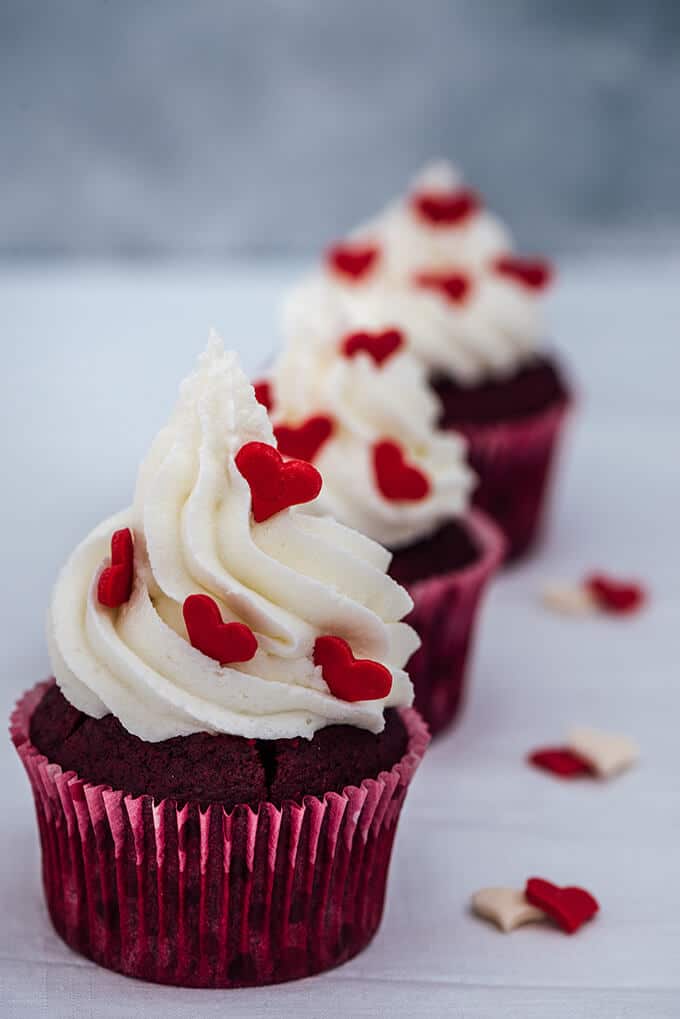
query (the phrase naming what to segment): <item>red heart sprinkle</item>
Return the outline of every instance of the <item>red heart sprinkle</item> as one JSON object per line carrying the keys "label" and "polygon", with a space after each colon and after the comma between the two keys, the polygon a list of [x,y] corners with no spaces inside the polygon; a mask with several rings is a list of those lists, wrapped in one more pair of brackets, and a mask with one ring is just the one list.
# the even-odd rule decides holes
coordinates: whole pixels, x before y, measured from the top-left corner
{"label": "red heart sprinkle", "polygon": [[231,663],[248,661],[253,658],[257,650],[258,642],[253,632],[246,624],[239,622],[223,622],[219,608],[215,601],[206,594],[192,594],[186,598],[183,604],[183,616],[191,644],[205,655],[224,665]]}
{"label": "red heart sprinkle", "polygon": [[280,452],[274,447],[265,443],[254,441],[246,444],[240,449],[235,458],[236,467],[250,485],[253,515],[256,522],[262,522],[286,508],[311,501],[319,494],[322,486],[322,477],[313,465],[298,459],[284,461]]}
{"label": "red heart sprinkle", "polygon": [[329,248],[326,254],[326,262],[330,269],[349,278],[357,280],[363,277],[374,267],[380,253],[378,246],[370,244],[358,244],[340,243]]}
{"label": "red heart sprinkle", "polygon": [[510,255],[502,255],[495,259],[492,265],[496,272],[525,285],[528,289],[539,290],[544,289],[553,280],[554,270],[550,263],[542,259],[531,259]]}
{"label": "red heart sprinkle", "polygon": [[366,659],[355,659],[349,644],[343,639],[336,636],[327,635],[316,638],[314,649],[314,664],[322,667],[322,675],[334,697],[351,702],[386,698],[391,690],[392,678],[390,671],[380,663]]}
{"label": "red heart sprinkle", "polygon": [[134,555],[132,533],[128,527],[114,532],[111,539],[111,564],[104,569],[100,575],[97,587],[97,595],[100,603],[108,607],[118,607],[129,600],[133,584],[133,561]]}
{"label": "red heart sprinkle", "polygon": [[525,897],[533,905],[542,910],[558,923],[564,931],[571,934],[593,917],[599,908],[599,904],[591,894],[579,887],[559,887],[541,878],[531,878],[526,882]]}
{"label": "red heart sprinkle", "polygon": [[414,280],[416,285],[428,289],[432,289],[439,292],[449,301],[460,304],[466,300],[470,293],[472,286],[470,278],[462,272],[447,272],[425,271],[415,275]]}
{"label": "red heart sprinkle", "polygon": [[430,493],[430,483],[427,477],[420,469],[406,463],[403,451],[396,442],[387,439],[376,442],[373,448],[373,465],[378,489],[388,501],[418,501],[423,499]]}
{"label": "red heart sprinkle", "polygon": [[468,189],[461,189],[447,193],[437,192],[420,192],[412,195],[411,202],[413,208],[419,216],[431,225],[439,227],[447,227],[461,225],[481,208],[481,200],[476,193]]}
{"label": "red heart sprinkle", "polygon": [[269,413],[272,410],[274,401],[271,383],[266,380],[260,380],[253,383],[256,399]]}
{"label": "red heart sprinkle", "polygon": [[621,582],[602,574],[594,574],[585,579],[584,583],[586,588],[595,599],[601,608],[612,613],[623,614],[636,612],[643,605],[646,595],[641,585],[635,583]]}
{"label": "red heart sprinkle", "polygon": [[393,328],[379,332],[359,331],[351,333],[343,339],[341,347],[342,353],[349,359],[361,352],[367,353],[374,361],[376,365],[380,366],[393,354],[402,347],[404,340],[402,332]]}
{"label": "red heart sprinkle", "polygon": [[280,452],[286,456],[312,462],[322,446],[332,434],[334,426],[332,417],[325,415],[316,415],[310,417],[297,426],[281,424],[275,427],[274,431]]}
{"label": "red heart sprinkle", "polygon": [[530,754],[528,760],[535,766],[564,778],[569,778],[586,774],[592,774],[592,769],[587,761],[567,747],[538,749]]}

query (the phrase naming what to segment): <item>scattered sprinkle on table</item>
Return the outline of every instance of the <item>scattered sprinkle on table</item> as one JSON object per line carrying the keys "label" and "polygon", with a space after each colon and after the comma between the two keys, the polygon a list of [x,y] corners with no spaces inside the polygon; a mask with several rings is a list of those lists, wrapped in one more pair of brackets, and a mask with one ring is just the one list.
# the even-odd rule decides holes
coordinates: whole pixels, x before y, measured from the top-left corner
{"label": "scattered sprinkle on table", "polygon": [[505,887],[482,888],[473,895],[471,905],[474,912],[479,916],[496,924],[503,932],[507,933],[519,926],[531,922],[541,921],[546,919],[547,914],[528,902],[522,890]]}
{"label": "scattered sprinkle on table", "polygon": [[629,737],[622,734],[608,732],[588,727],[581,726],[570,729],[564,745],[542,747],[531,752],[527,758],[530,764],[562,778],[571,778],[587,776],[607,779],[613,777],[629,768],[638,761],[640,754],[638,745]]}
{"label": "scattered sprinkle on table", "polygon": [[526,882],[525,895],[528,902],[542,910],[568,934],[572,934],[595,915],[599,908],[597,900],[586,890],[575,886],[560,887],[542,878],[531,878]]}
{"label": "scattered sprinkle on table", "polygon": [[542,878],[533,877],[528,879],[523,890],[499,886],[480,889],[471,897],[471,910],[480,917],[493,923],[506,934],[523,924],[553,920],[565,933],[573,934],[599,911],[599,903],[586,889],[575,886],[560,887]]}
{"label": "scattered sprinkle on table", "polygon": [[640,610],[647,600],[647,594],[642,585],[636,582],[618,580],[603,573],[593,573],[584,578],[581,582],[552,581],[546,584],[541,593],[542,603],[551,610],[564,615],[585,616],[601,613],[620,615],[630,615]]}

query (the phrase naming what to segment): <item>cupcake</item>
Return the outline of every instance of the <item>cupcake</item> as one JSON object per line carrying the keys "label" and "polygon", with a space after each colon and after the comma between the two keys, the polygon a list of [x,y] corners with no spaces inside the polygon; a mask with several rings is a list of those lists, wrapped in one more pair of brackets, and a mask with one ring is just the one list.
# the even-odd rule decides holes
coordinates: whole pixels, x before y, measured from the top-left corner
{"label": "cupcake", "polygon": [[308,304],[348,302],[367,328],[398,328],[406,335],[410,351],[424,364],[428,381],[442,401],[441,426],[462,433],[469,442],[469,459],[479,479],[473,500],[499,523],[508,540],[508,558],[517,558],[532,545],[541,522],[550,472],[560,432],[570,402],[569,389],[554,358],[540,349],[546,332],[540,304],[553,275],[547,261],[517,256],[507,231],[449,164],[436,164],[421,174],[407,195],[327,252],[324,268],[305,281],[291,297],[302,330]]}
{"label": "cupcake", "polygon": [[306,510],[322,488],[321,475],[309,462],[282,459],[275,447],[271,424],[232,355],[213,337],[194,374],[184,383],[175,413],[153,444],[139,475],[132,507],[98,526],[71,555],[57,581],[49,611],[48,635],[54,678],[25,694],[12,717],[11,734],[32,786],[42,847],[43,882],[51,921],[67,944],[105,967],[155,982],[202,987],[257,985],[303,977],[337,965],[366,947],[380,922],[393,837],[406,791],[428,741],[425,725],[411,706],[412,686],[403,668],[418,639],[402,618],[412,606],[407,592],[385,573],[390,555],[368,538]]}
{"label": "cupcake", "polygon": [[324,477],[324,487],[314,507],[388,547],[393,554],[388,572],[408,589],[415,605],[408,619],[422,640],[407,667],[415,688],[415,704],[435,734],[452,722],[462,702],[467,661],[481,596],[502,555],[503,538],[481,511],[471,511],[469,501],[475,478],[466,461],[466,441],[453,432],[436,428],[441,404],[428,384],[425,366],[411,351],[402,332],[395,328],[368,330],[364,319],[342,300],[330,306],[322,293],[304,303],[304,327],[298,330],[294,304],[287,325],[287,343],[274,368],[266,390],[258,391],[269,403],[279,450],[283,455],[312,461]]}

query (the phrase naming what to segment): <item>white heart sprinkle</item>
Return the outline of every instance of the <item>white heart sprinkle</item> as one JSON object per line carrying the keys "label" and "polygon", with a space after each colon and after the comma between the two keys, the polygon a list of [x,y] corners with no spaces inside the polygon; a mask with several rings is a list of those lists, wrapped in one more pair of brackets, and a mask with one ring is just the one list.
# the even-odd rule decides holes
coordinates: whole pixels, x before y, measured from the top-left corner
{"label": "white heart sprinkle", "polygon": [[500,929],[506,933],[521,925],[531,922],[541,921],[547,918],[545,913],[528,902],[523,891],[504,887],[492,887],[479,890],[473,896],[471,902],[473,911],[478,915],[497,924]]}
{"label": "white heart sprinkle", "polygon": [[568,733],[567,742],[569,748],[587,761],[598,775],[605,778],[611,777],[628,768],[639,760],[639,748],[635,742],[625,735],[610,733],[586,727],[575,727]]}
{"label": "white heart sprinkle", "polygon": [[564,583],[554,582],[545,586],[541,594],[541,600],[546,607],[562,614],[577,616],[591,614],[597,611],[598,607],[595,598],[583,585],[571,585]]}

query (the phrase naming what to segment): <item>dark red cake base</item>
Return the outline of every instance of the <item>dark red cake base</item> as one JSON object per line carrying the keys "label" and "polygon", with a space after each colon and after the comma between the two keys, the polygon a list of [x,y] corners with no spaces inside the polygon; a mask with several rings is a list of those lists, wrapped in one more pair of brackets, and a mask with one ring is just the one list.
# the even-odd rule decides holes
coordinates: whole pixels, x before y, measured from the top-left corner
{"label": "dark red cake base", "polygon": [[[401,759],[374,777],[319,796],[305,795],[301,801],[261,802],[256,809],[244,803],[227,810],[221,803],[177,802],[171,797],[136,796],[103,783],[92,784],[41,753],[31,740],[32,721],[46,693],[53,689],[53,683],[39,684],[22,698],[12,717],[11,736],[27,772],[34,797],[41,841],[43,882],[49,913],[56,930],[70,947],[106,967],[134,977],[162,983],[201,987],[233,987],[265,984],[304,977],[342,963],[362,950],[375,934],[381,918],[392,843],[405,793],[428,742],[425,725],[415,711],[406,708],[397,712],[408,744]],[[35,722],[36,737],[63,747],[86,723],[73,727],[73,718],[63,711],[54,728],[40,715]],[[249,743],[234,756],[234,746],[225,747],[225,767],[234,762],[243,783],[255,760]],[[280,760],[290,763],[296,755],[310,782],[320,781],[323,768],[290,745]],[[199,743],[189,754],[207,760]],[[88,765],[101,766],[98,753],[88,756]],[[109,733],[108,747],[118,745]]]}
{"label": "dark red cake base", "polygon": [[556,366],[549,359],[537,359],[507,381],[486,383],[475,387],[462,387],[449,379],[434,379],[433,385],[443,404],[442,426],[462,433],[469,442],[468,459],[480,482],[472,495],[474,503],[490,515],[501,527],[508,541],[507,560],[516,559],[527,552],[537,537],[544,514],[549,480],[559,437],[570,403],[569,391]]}
{"label": "dark red cake base", "polygon": [[158,800],[169,797],[178,802],[219,803],[228,810],[242,803],[255,808],[264,800],[279,806],[287,798],[301,802],[305,795],[321,796],[330,791],[340,792],[348,785],[359,785],[364,778],[372,778],[392,767],[404,754],[407,742],[406,730],[396,709],[386,710],[384,731],[377,735],[350,725],[335,725],[319,730],[312,739],[257,741],[231,735],[199,733],[158,742],[146,742],[129,733],[112,714],[96,720],[72,707],[55,684],[46,693],[31,718],[30,737],[36,748],[65,771],[74,771],[86,781],[125,790],[136,797],[146,793]]}
{"label": "dark red cake base", "polygon": [[537,357],[507,380],[492,380],[476,386],[461,386],[449,378],[437,377],[432,384],[443,404],[443,413],[440,423],[443,427],[454,428],[463,424],[492,424],[502,421],[512,421],[539,414],[568,398],[568,392],[555,364],[549,358]]}
{"label": "dark red cake base", "polygon": [[421,639],[421,646],[408,662],[407,669],[414,686],[415,696],[414,706],[419,710],[434,736],[450,726],[457,716],[464,701],[467,671],[481,600],[489,580],[502,561],[505,543],[496,526],[477,509],[461,521],[452,521],[429,538],[394,553],[389,573],[408,589],[415,606],[406,620],[417,632]]}

